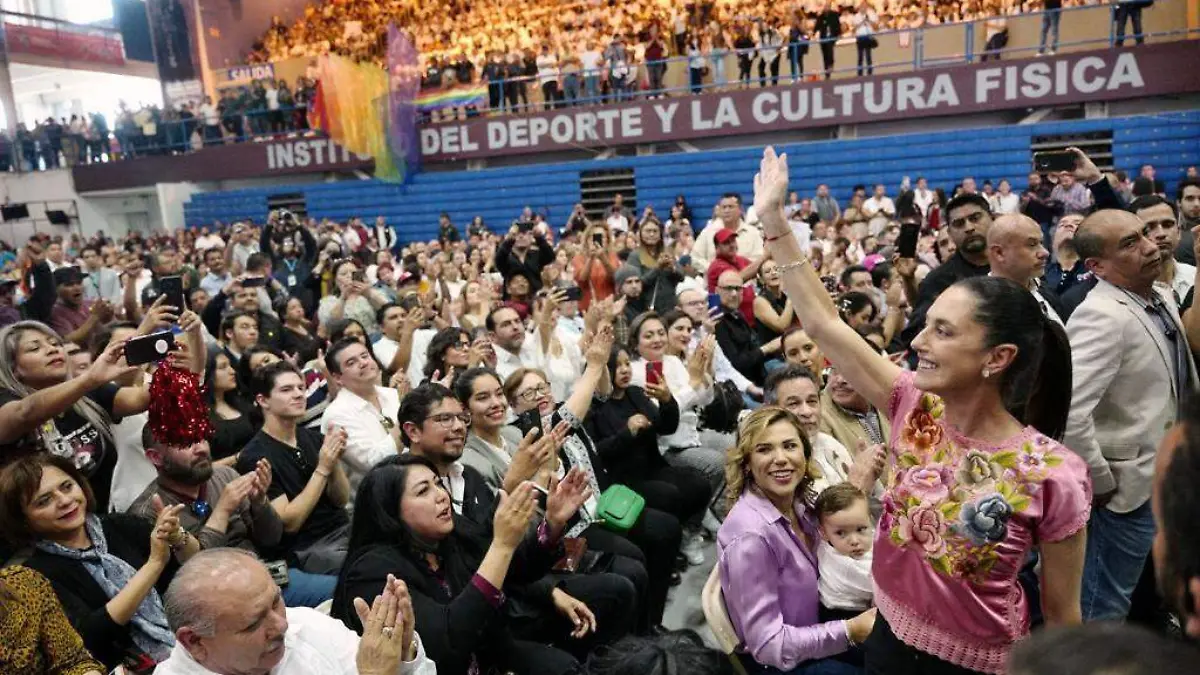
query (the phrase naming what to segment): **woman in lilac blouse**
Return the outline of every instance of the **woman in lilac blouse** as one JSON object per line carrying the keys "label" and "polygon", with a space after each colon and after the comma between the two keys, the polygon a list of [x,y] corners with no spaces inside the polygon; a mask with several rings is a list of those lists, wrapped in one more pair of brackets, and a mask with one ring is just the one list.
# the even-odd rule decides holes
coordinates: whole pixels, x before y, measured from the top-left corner
{"label": "woman in lilac blouse", "polygon": [[[1014,282],[990,276],[962,280],[941,293],[928,309],[925,329],[911,343],[919,360],[916,372],[906,372],[873,350],[841,319],[783,217],[783,206],[787,191],[787,159],[767,148],[755,184],[755,208],[762,222],[767,250],[779,264],[783,285],[803,326],[847,381],[875,407],[888,411],[892,429],[885,479],[884,510],[874,547],[873,572],[878,619],[863,648],[868,675],[1003,674],[1011,647],[1030,632],[1029,602],[1017,575],[1034,549],[1041,558],[1040,600],[1047,625],[1081,623],[1080,597],[1092,487],[1085,461],[1053,439],[1062,437],[1071,398],[1071,357],[1063,329],[1045,318],[1031,292]],[[982,250],[985,233],[977,227],[960,248]]]}
{"label": "woman in lilac blouse", "polygon": [[726,466],[727,494],[734,503],[718,533],[720,579],[728,613],[741,642],[753,662],[745,664],[752,673],[810,675],[836,675],[860,673],[860,669],[830,658],[865,640],[875,620],[874,608],[847,621],[818,622],[817,525],[804,504],[813,480],[810,445],[799,420],[793,413],[778,407],[764,407],[750,414],[740,423],[737,445],[729,451]]}

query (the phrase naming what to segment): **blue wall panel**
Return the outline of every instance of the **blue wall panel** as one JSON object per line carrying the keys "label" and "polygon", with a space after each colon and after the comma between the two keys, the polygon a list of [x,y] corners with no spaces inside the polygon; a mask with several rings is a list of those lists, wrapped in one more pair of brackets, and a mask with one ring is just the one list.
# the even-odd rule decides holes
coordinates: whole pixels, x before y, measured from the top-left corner
{"label": "blue wall panel", "polygon": [[[580,197],[579,180],[581,171],[633,168],[639,208],[650,203],[665,218],[677,194],[685,194],[698,218],[705,216],[722,193],[737,192],[749,201],[762,147],[511,167],[474,171],[422,173],[404,187],[375,180],[258,188],[197,194],[184,207],[188,226],[243,219],[266,220],[268,194],[304,192],[311,216],[344,220],[354,216],[371,219],[380,214],[398,228],[402,241],[435,237],[439,213],[445,211],[462,227],[478,214],[495,231],[512,221],[526,205],[547,213],[552,225],[561,226]],[[1134,175],[1141,164],[1152,163],[1170,188],[1182,177],[1187,166],[1200,165],[1200,111],[1121,118],[1073,121],[785,145],[776,149],[788,153],[793,190],[811,196],[819,182],[826,182],[844,205],[854,185],[882,182],[893,192],[902,176],[926,176],[931,187],[948,189],[968,175],[978,180],[1008,178],[1019,191],[1030,168],[1030,143],[1035,136],[1112,130],[1114,163]]]}

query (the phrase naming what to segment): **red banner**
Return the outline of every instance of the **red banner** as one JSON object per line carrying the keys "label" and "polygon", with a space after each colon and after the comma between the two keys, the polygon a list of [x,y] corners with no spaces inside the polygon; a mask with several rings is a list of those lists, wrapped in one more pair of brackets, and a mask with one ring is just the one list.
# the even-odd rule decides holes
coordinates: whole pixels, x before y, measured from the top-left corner
{"label": "red banner", "polygon": [[85,33],[11,23],[6,23],[5,28],[8,41],[8,51],[13,54],[27,54],[73,61],[84,61],[117,65],[124,65],[125,61],[123,43],[117,36],[94,33]]}

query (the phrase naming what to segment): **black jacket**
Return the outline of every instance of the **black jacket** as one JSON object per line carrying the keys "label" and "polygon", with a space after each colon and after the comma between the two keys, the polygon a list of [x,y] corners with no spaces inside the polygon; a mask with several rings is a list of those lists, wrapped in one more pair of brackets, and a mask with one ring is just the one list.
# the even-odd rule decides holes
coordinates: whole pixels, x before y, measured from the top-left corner
{"label": "black jacket", "polygon": [[508,629],[508,617],[540,610],[553,611],[551,595],[555,582],[546,574],[562,553],[561,547],[546,548],[540,545],[535,536],[528,536],[513,556],[503,588],[507,601],[494,607],[471,581],[485,556],[491,540],[464,518],[456,515],[454,532],[438,547],[441,569],[435,574],[421,556],[397,543],[373,544],[348,556],[334,594],[332,614],[352,629],[361,632],[361,626],[353,606],[354,597],[372,598],[381,593],[389,573],[406,583],[411,598],[417,627],[428,657],[437,663],[441,675],[467,675],[473,654],[477,658],[482,671],[487,672],[512,646],[513,638]]}
{"label": "black jacket", "polygon": [[[260,310],[256,312],[258,323],[258,343],[278,350],[282,350],[283,332],[283,326],[277,318]],[[228,298],[223,292],[219,292],[216,296],[212,297],[201,316],[203,323],[210,333],[219,340],[223,339],[220,330],[220,325],[226,309]]]}
{"label": "black jacket", "polygon": [[[657,437],[675,433],[679,420],[679,408],[674,398],[657,406],[650,400],[641,387],[628,387],[621,399],[594,400],[585,421],[585,427],[592,438],[599,439],[595,443],[596,451],[609,468],[615,480],[620,483],[644,480],[651,472],[665,467],[666,463],[658,447]],[[652,423],[652,427],[634,436],[629,430],[627,421],[635,414],[645,415]]]}
{"label": "black jacket", "polygon": [[718,344],[733,366],[748,379],[761,387],[765,381],[766,376],[765,365],[767,358],[760,348],[756,333],[738,309],[733,311],[725,311],[715,328],[715,332]]}
{"label": "black jacket", "polygon": [[541,289],[543,283],[541,275],[541,269],[555,260],[555,252],[542,236],[534,236],[534,245],[526,253],[525,260],[521,261],[513,252],[514,239],[506,238],[500,245],[495,255],[495,265],[506,281],[519,271],[528,278],[531,289],[531,294]]}
{"label": "black jacket", "polygon": [[[39,551],[34,552],[25,564],[44,575],[51,583],[69,621],[81,636],[88,651],[110,670],[141,653],[131,638],[130,626],[117,624],[108,613],[106,606],[111,599],[87,571],[81,562]],[[135,570],[141,568],[148,560],[150,549],[150,538],[154,523],[133,515],[116,513],[101,516],[100,520],[110,553],[129,563]],[[165,592],[178,567],[173,556],[155,585],[160,595]]]}

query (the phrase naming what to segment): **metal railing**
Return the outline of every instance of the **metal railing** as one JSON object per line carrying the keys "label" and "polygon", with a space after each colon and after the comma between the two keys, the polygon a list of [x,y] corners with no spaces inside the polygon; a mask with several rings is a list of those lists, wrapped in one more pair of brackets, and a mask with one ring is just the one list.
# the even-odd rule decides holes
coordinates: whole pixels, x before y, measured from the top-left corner
{"label": "metal railing", "polygon": [[[609,69],[554,78],[563,98],[546,102],[536,75],[476,84],[501,91],[505,103],[497,109],[480,106],[440,111],[424,116],[426,122],[484,115],[526,114],[552,108],[614,104],[638,98],[702,94],[742,88],[772,86],[806,79],[855,77],[875,72],[894,72],[1028,56],[1046,50],[1073,51],[1117,46],[1118,34],[1117,17],[1122,5],[1080,7],[1057,10],[1058,24],[1068,25],[1070,16],[1078,12],[1108,12],[1108,32],[1083,39],[1058,41],[1056,32],[1042,30],[1040,43],[1011,43],[990,51],[983,44],[985,19],[876,33],[873,37],[894,56],[869,68],[857,64],[824,68],[820,40],[780,45],[776,70],[769,61],[762,72],[758,66],[761,59],[753,60],[749,78],[739,78],[739,51],[731,50],[721,56],[722,67],[717,68],[711,54],[703,60],[708,70],[700,79],[653,88],[613,86]],[[150,135],[139,128],[118,127],[105,140],[76,143],[87,151],[72,152],[62,144],[42,138],[16,138],[7,158],[0,148],[0,170],[31,170],[152,155],[182,154],[203,147],[232,143],[267,141],[291,136],[320,134],[308,128],[306,107],[296,106],[273,111],[261,110],[223,114],[218,125],[207,125],[199,118],[189,121],[159,121]],[[1200,36],[1200,31],[1180,27],[1162,31],[1146,31],[1125,35],[1127,42],[1166,42]],[[666,74],[680,67],[690,72],[688,57],[677,57],[636,65],[639,85],[647,66],[662,67]],[[1010,22],[1034,17],[1045,27],[1053,28],[1055,10],[1004,17]],[[951,41],[929,39],[941,31],[961,33]],[[1184,0],[1170,0],[1144,10],[1148,13]],[[930,48],[934,42],[953,45],[949,52]],[[844,36],[834,46],[855,45],[855,40]],[[807,43],[807,55],[799,54]]]}

